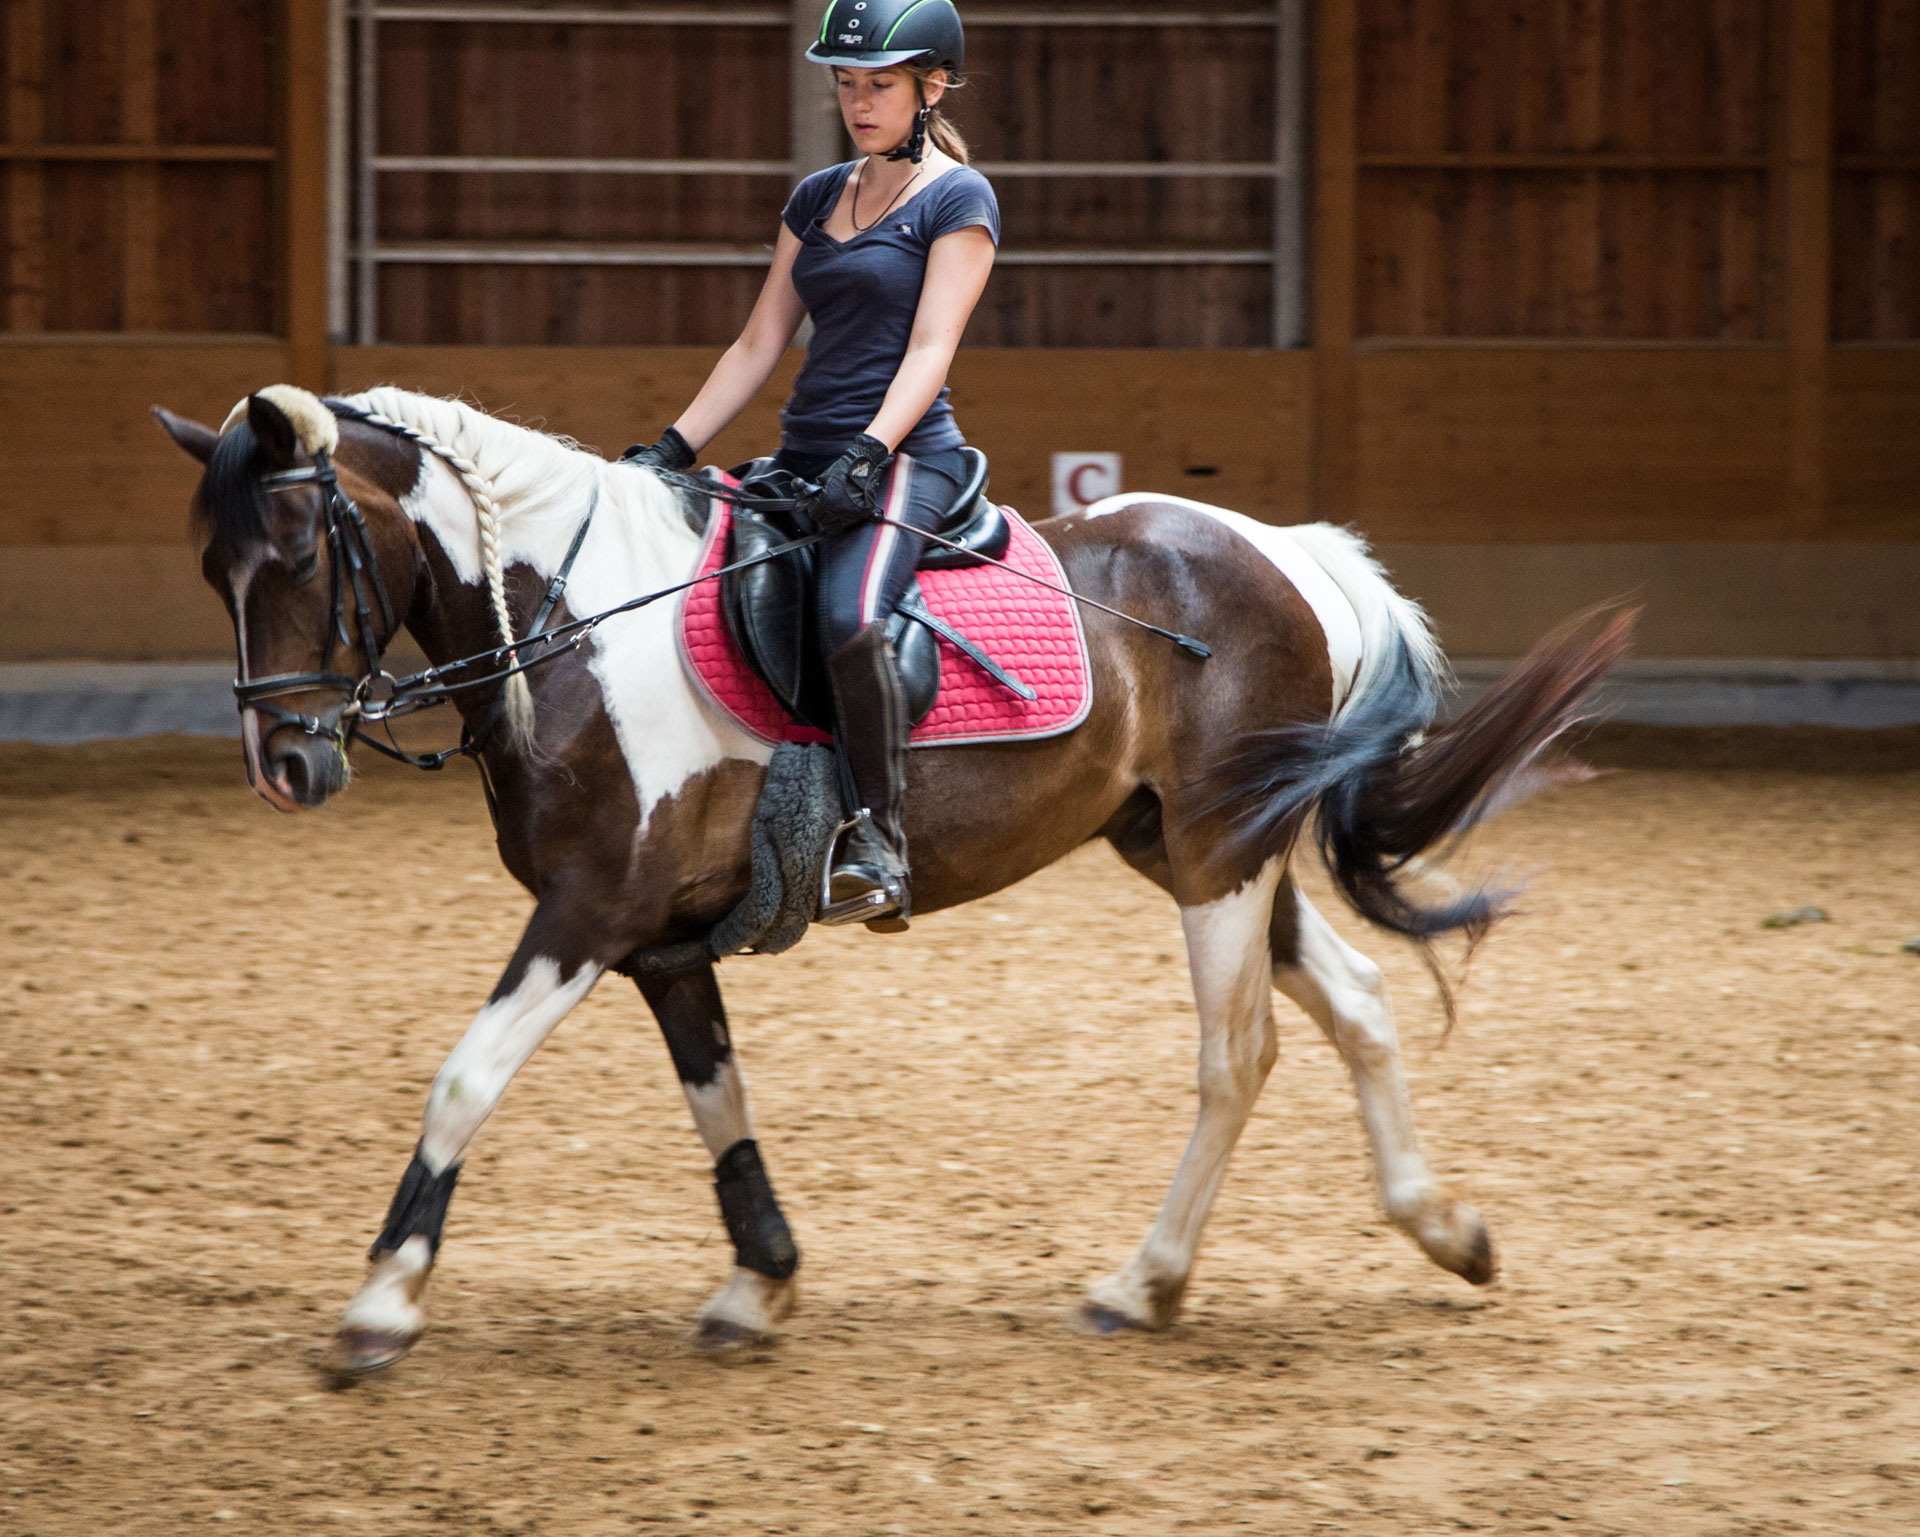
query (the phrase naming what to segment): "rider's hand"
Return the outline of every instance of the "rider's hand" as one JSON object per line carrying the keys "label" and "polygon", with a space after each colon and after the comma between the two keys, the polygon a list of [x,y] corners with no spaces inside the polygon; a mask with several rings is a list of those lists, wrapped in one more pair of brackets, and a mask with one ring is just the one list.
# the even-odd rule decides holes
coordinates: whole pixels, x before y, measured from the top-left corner
{"label": "rider's hand", "polygon": [[894,456],[884,443],[863,433],[826,469],[818,493],[810,499],[805,510],[821,530],[837,533],[867,521],[877,520],[881,516],[880,499],[885,473]]}
{"label": "rider's hand", "polygon": [[635,444],[628,447],[621,456],[621,462],[653,469],[680,472],[688,470],[696,463],[697,455],[677,429],[670,426],[656,443],[649,445]]}

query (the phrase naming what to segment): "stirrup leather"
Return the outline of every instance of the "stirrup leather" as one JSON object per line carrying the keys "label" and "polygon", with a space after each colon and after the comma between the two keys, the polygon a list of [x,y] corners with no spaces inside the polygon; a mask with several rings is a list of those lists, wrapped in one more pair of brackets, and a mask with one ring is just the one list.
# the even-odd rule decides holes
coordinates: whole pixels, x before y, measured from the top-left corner
{"label": "stirrup leather", "polygon": [[864,867],[871,869],[863,860],[854,866],[838,864],[837,856],[849,833],[872,821],[871,811],[863,807],[857,814],[838,824],[828,846],[822,868],[818,922],[832,927],[864,922],[898,921],[900,929],[907,925],[899,916],[905,907],[904,890],[896,889],[896,879],[880,869],[873,871],[879,883],[857,896],[836,902],[832,898],[833,877],[838,871]]}

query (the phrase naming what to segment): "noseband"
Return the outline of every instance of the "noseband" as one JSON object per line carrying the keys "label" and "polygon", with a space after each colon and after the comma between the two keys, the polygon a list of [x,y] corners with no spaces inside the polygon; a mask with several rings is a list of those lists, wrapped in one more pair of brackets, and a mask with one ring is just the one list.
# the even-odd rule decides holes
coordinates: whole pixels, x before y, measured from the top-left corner
{"label": "noseband", "polygon": [[[330,628],[319,671],[237,679],[233,690],[241,711],[254,710],[282,725],[296,726],[310,736],[331,738],[343,752],[378,684],[395,682],[381,667],[384,646],[379,634],[391,638],[398,626],[362,512],[340,486],[328,451],[318,449],[311,466],[261,477],[260,487],[271,494],[313,484],[321,488],[330,571]],[[266,701],[285,694],[316,688],[338,689],[344,696],[339,704],[318,715],[299,713]],[[365,673],[355,676],[333,669],[336,649],[351,654],[354,646],[347,625],[348,588],[365,661]],[[375,631],[373,604],[377,603],[383,632]]]}

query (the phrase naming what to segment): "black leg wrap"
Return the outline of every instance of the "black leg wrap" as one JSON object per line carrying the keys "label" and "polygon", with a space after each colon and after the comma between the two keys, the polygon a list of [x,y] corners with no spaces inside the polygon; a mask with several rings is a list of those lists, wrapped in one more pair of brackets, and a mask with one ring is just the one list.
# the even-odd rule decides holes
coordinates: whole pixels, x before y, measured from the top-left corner
{"label": "black leg wrap", "polygon": [[729,1148],[716,1163],[715,1187],[724,1221],[735,1248],[736,1264],[775,1280],[786,1280],[797,1270],[799,1253],[787,1223],[778,1205],[754,1140],[742,1139]]}
{"label": "black leg wrap", "polygon": [[438,1175],[433,1174],[417,1150],[401,1180],[388,1212],[385,1226],[370,1248],[370,1261],[397,1249],[411,1236],[426,1236],[436,1256],[449,1202],[459,1174],[459,1164],[451,1165]]}

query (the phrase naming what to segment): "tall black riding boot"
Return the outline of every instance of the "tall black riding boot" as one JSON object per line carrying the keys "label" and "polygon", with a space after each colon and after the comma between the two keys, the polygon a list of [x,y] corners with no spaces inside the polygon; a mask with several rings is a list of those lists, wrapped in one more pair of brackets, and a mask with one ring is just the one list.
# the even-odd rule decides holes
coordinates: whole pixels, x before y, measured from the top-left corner
{"label": "tall black riding boot", "polygon": [[858,798],[852,822],[835,849],[821,921],[830,924],[866,923],[877,932],[905,931],[910,917],[910,894],[904,819],[909,724],[896,659],[881,622],[866,626],[827,659],[836,719],[837,738]]}

